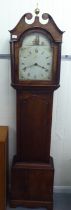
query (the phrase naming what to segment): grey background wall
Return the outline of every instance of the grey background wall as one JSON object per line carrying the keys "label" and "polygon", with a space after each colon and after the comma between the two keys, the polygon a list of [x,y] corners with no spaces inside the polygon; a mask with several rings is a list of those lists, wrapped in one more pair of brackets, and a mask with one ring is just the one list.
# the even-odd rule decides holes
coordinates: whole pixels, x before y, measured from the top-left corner
{"label": "grey background wall", "polygon": [[[50,0],[44,0],[44,4],[43,5],[43,0],[39,0],[38,2],[41,13],[46,12],[50,14],[53,18],[58,26],[62,30],[67,32],[64,33],[63,40],[62,49],[61,70],[60,87],[54,94],[53,112],[52,133],[51,154],[54,158],[55,170],[55,180],[54,184],[55,186],[55,190],[61,191],[71,191],[71,4],[70,0],[66,2],[63,0],[64,1]],[[9,166],[11,167],[12,158],[15,153],[16,149],[16,95],[15,91],[11,86],[11,77],[10,58],[9,56],[10,52],[9,45],[10,35],[8,30],[11,30],[17,23],[23,14],[28,11],[33,12],[36,6],[37,1],[35,0],[14,0],[10,1],[8,0],[4,1],[4,0],[0,1],[0,125],[8,125],[9,127]],[[68,55],[68,57],[66,56],[64,55]]]}

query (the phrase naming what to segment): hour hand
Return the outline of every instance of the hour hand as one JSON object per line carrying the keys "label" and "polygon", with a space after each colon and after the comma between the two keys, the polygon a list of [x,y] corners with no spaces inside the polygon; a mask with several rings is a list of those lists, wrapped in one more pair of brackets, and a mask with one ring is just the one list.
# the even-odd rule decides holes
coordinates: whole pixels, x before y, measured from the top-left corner
{"label": "hour hand", "polygon": [[23,71],[26,71],[27,68],[30,68],[35,66],[39,66],[42,67],[36,62],[32,64],[23,68]]}
{"label": "hour hand", "polygon": [[26,71],[26,67],[24,67],[23,69],[24,73]]}
{"label": "hour hand", "polygon": [[25,72],[27,68],[29,68],[35,65],[34,64],[27,66],[23,67],[23,71]]}

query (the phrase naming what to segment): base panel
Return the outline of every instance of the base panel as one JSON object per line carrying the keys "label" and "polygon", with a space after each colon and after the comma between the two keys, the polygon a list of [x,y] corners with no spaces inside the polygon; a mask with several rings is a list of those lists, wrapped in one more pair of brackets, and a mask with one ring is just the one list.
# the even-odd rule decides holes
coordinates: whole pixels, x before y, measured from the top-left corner
{"label": "base panel", "polygon": [[46,207],[50,210],[54,209],[53,208],[53,188],[54,170],[53,160],[54,159],[50,158],[50,162],[49,164],[39,163],[33,163],[19,162],[14,158],[12,166],[11,187],[11,199],[10,201],[11,207],[21,206],[28,207]]}

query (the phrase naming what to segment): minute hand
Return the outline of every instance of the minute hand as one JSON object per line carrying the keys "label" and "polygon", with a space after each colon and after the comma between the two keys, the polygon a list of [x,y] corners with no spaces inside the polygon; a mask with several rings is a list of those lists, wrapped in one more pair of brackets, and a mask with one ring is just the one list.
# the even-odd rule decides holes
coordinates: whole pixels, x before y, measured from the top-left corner
{"label": "minute hand", "polygon": [[35,63],[34,66],[38,66],[42,68],[43,69],[47,70],[47,68],[45,68],[45,67],[40,65],[37,63]]}

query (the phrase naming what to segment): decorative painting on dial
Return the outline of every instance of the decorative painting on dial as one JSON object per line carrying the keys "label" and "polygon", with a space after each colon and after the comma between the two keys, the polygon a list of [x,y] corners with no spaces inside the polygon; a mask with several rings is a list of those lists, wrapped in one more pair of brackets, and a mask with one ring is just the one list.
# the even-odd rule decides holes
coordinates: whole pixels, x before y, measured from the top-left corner
{"label": "decorative painting on dial", "polygon": [[40,32],[36,32],[32,31],[23,38],[22,44],[19,50],[19,80],[52,80],[52,68],[53,54],[53,50],[51,42],[48,37],[49,36],[45,36],[45,34]]}

